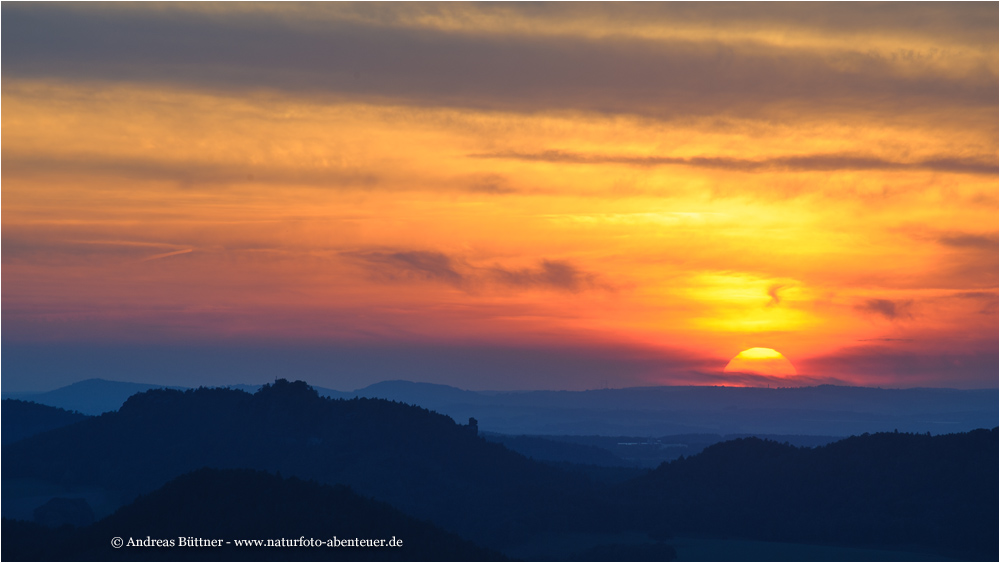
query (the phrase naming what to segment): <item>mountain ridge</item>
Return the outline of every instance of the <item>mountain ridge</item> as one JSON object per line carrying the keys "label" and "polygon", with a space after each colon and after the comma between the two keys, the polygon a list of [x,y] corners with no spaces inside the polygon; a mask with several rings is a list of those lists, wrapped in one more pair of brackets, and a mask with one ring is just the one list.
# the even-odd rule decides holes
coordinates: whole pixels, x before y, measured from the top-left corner
{"label": "mountain ridge", "polygon": [[0,443],[5,444],[12,443],[29,436],[78,422],[87,419],[87,415],[77,412],[32,402],[15,399],[2,399],[2,437]]}
{"label": "mountain ridge", "polygon": [[[992,559],[986,530],[996,529],[997,429],[934,436],[905,433],[867,433],[823,446],[802,448],[754,437],[731,440],[623,479],[591,479],[589,472],[568,466],[555,467],[528,459],[480,436],[475,424],[457,424],[449,417],[423,408],[383,399],[328,399],[303,382],[275,381],[253,395],[234,389],[152,390],[132,396],[120,409],[2,446],[5,495],[9,483],[28,480],[66,489],[76,487],[116,494],[124,506],[140,494],[150,494],[179,476],[203,468],[253,470],[344,486],[490,549],[503,550],[529,549],[532,544],[556,546],[573,535],[643,535],[642,543],[661,542],[678,533],[710,537],[899,550]],[[616,553],[647,553],[608,537],[606,545],[618,545]]]}
{"label": "mountain ridge", "polygon": [[[719,434],[799,434],[844,436],[866,432],[900,430],[914,432],[946,433],[990,426],[1000,415],[996,390],[965,390],[945,388],[888,389],[826,385],[812,387],[762,388],[706,386],[668,386],[576,391],[471,391],[445,385],[389,379],[351,392],[315,387],[322,396],[346,399],[356,397],[381,398],[417,405],[464,421],[473,416],[485,430],[509,435],[532,434],[624,435]],[[45,393],[20,398],[67,409],[81,404],[64,399],[82,387],[98,387],[87,392],[102,401],[101,405],[74,409],[89,415],[116,409],[140,386],[159,388],[165,387],[93,379]],[[253,385],[223,386],[253,392],[261,387]]]}
{"label": "mountain ridge", "polygon": [[[26,479],[116,491],[124,503],[136,494],[151,491],[176,476],[203,466],[265,470],[333,484],[343,483],[416,516],[430,518],[467,538],[494,542],[531,533],[537,528],[568,525],[579,513],[599,509],[599,505],[583,506],[574,500],[587,485],[587,479],[537,463],[478,436],[474,427],[456,424],[451,418],[419,407],[379,399],[357,398],[348,400],[323,398],[302,382],[276,381],[252,395],[238,390],[205,388],[185,391],[156,389],[132,396],[121,409],[3,446],[3,479]],[[496,506],[490,514],[474,518],[483,504]],[[533,513],[532,519],[514,516]]]}

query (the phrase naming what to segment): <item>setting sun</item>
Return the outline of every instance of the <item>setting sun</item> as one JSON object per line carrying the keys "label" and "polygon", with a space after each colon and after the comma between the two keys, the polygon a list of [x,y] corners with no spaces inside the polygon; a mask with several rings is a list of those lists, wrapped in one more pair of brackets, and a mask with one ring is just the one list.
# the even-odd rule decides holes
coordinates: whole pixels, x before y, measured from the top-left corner
{"label": "setting sun", "polygon": [[723,371],[727,373],[747,373],[759,375],[785,377],[798,375],[796,369],[782,354],[770,348],[755,347],[742,351],[731,360]]}

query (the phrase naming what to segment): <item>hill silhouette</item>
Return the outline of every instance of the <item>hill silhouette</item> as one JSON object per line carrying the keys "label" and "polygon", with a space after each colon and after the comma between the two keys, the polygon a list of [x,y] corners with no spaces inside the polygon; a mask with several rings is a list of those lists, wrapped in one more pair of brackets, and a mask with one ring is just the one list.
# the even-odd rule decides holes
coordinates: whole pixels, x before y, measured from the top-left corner
{"label": "hill silhouette", "polygon": [[123,503],[159,487],[174,477],[202,467],[259,469],[332,484],[341,483],[419,517],[427,518],[482,545],[501,546],[536,534],[571,529],[586,529],[612,510],[611,503],[596,495],[592,483],[585,477],[536,463],[499,445],[480,438],[470,427],[418,407],[376,399],[337,400],[322,398],[304,383],[279,380],[252,395],[232,389],[152,390],[131,397],[119,410],[3,447],[3,479],[30,478],[66,486],[96,486],[118,494]]}
{"label": "hill silhouette", "polygon": [[[93,416],[118,410],[132,395],[154,389],[190,390],[188,387],[106,380],[98,378],[91,378],[49,391],[34,393],[30,392],[12,393],[4,393],[4,400],[11,399],[32,402]],[[359,394],[342,392],[315,386],[320,395],[333,398],[353,398]],[[240,390],[253,394],[260,389],[262,385],[237,384],[219,387]]]}
{"label": "hill silhouette", "polygon": [[80,413],[26,401],[10,399],[4,399],[2,403],[2,421],[2,444],[8,444],[45,431],[69,425],[84,420],[89,417]]}
{"label": "hill silhouette", "polygon": [[[223,470],[203,469],[176,478],[159,489],[140,498],[97,523],[77,529],[68,527],[51,530],[34,524],[5,520],[3,524],[2,559],[8,561],[78,560],[83,561],[144,561],[148,560],[207,561],[219,560],[490,561],[503,559],[503,555],[479,547],[429,523],[412,518],[386,504],[362,497],[343,486],[331,486],[249,470]],[[301,537],[325,541],[333,539],[402,539],[404,544],[394,547],[239,547],[233,540],[297,539]],[[112,537],[173,540],[173,547],[111,547]],[[223,539],[219,547],[181,547],[178,538],[191,537]]]}
{"label": "hill silhouette", "polygon": [[622,496],[634,500],[635,508],[629,512],[639,516],[647,530],[655,535],[697,534],[779,541],[881,547],[917,546],[962,559],[997,560],[998,498],[998,429],[937,436],[891,433],[855,436],[818,448],[802,448],[749,437],[710,446],[698,455],[667,463],[622,487]]}
{"label": "hill silhouette", "polygon": [[95,378],[77,382],[70,385],[53,390],[39,393],[20,393],[14,398],[78,412],[89,415],[97,415],[107,412],[116,410],[131,396],[148,390],[165,388],[178,389],[183,388],[160,385],[114,381]]}
{"label": "hill silhouette", "polygon": [[[668,386],[577,391],[468,391],[445,385],[397,380],[377,383],[354,391],[337,391],[314,386],[321,396],[333,398],[381,398],[424,407],[462,421],[475,416],[484,430],[509,435],[537,435],[656,436],[698,434],[732,435],[753,434],[839,436],[897,429],[909,432],[952,433],[993,426],[1000,415],[995,389],[964,390],[950,389],[886,389],[824,385],[812,387],[758,388],[699,386]],[[131,394],[168,386],[90,379],[44,393],[3,393],[4,398],[22,399],[94,415],[118,409]],[[229,387],[255,394],[261,385],[234,385]]]}
{"label": "hill silhouette", "polygon": [[[755,438],[743,438],[709,446],[700,453],[661,465],[647,474],[622,484],[623,470],[611,476],[565,464],[558,467],[536,462],[478,435],[475,427],[419,407],[378,399],[328,399],[302,382],[275,381],[252,394],[232,389],[152,390],[133,396],[118,410],[3,445],[3,479],[47,484],[62,490],[99,489],[127,504],[139,494],[149,494],[179,476],[203,468],[260,470],[332,485],[339,483],[485,547],[513,552],[529,545],[568,546],[545,552],[591,558],[670,557],[672,536],[832,545],[935,554],[943,558],[996,560],[998,430],[936,436],[893,433],[865,434],[811,449]],[[573,537],[601,535],[601,543],[587,547],[571,546]],[[19,522],[11,528],[42,537],[51,532]],[[528,439],[522,449],[553,446]],[[574,454],[602,455],[591,449],[573,448]],[[232,500],[219,496],[220,510]]]}

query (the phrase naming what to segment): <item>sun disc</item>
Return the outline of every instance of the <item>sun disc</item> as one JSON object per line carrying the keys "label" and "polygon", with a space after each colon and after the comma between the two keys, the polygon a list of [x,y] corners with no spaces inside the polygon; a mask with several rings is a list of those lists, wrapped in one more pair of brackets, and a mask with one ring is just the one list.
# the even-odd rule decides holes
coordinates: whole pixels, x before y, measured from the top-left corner
{"label": "sun disc", "polygon": [[724,368],[724,373],[748,373],[758,375],[783,377],[796,376],[797,372],[793,365],[780,353],[770,348],[755,347],[743,351],[736,355]]}

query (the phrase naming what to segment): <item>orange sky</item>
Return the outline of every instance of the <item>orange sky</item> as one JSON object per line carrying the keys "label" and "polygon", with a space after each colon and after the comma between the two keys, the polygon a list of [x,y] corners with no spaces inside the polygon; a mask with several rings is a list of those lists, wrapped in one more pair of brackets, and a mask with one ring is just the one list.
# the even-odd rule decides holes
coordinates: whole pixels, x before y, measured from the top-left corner
{"label": "orange sky", "polygon": [[[734,383],[721,370],[741,349],[773,347],[794,363],[802,383],[832,382],[889,386],[995,387],[998,350],[997,5],[987,3],[862,5],[377,5],[4,5],[2,222],[4,351],[18,355],[18,346],[248,344],[274,346],[428,346],[447,350],[486,346],[505,350],[598,349],[624,363],[599,374],[613,386]],[[466,388],[524,388],[530,380],[455,372],[439,379]],[[596,373],[539,378],[541,387],[595,387]],[[59,379],[37,370],[23,377],[5,374],[4,384],[34,388]],[[405,367],[370,379],[409,379]],[[635,354],[645,358],[641,368],[625,366]]]}

